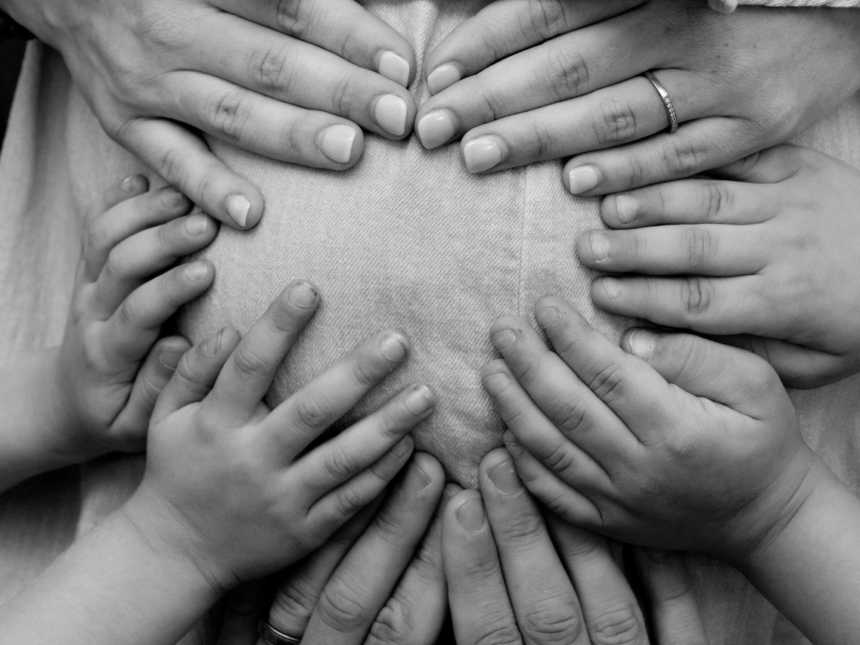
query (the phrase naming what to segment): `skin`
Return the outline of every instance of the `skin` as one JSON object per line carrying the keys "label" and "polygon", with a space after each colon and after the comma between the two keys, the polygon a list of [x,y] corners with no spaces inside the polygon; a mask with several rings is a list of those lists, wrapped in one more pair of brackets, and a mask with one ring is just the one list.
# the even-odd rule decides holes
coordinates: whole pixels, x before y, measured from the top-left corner
{"label": "skin", "polygon": [[[574,194],[595,196],[688,176],[724,165],[786,140],[839,105],[860,88],[860,11],[742,8],[730,17],[711,11],[705,3],[680,3],[675,0],[570,2],[514,0],[492,4],[458,27],[428,55],[425,66],[431,87],[437,92],[418,112],[416,131],[430,149],[459,138],[468,171],[491,172],[547,160],[573,157],[564,167],[564,182]],[[642,74],[652,69],[673,98],[682,127],[676,134],[666,134],[667,114],[658,94]]]}
{"label": "skin", "polygon": [[614,276],[596,280],[592,292],[595,303],[610,312],[713,335],[725,336],[742,335],[729,340],[755,351],[771,362],[783,379],[791,386],[817,387],[856,372],[860,363],[860,338],[853,323],[860,311],[860,297],[853,288],[859,230],[856,214],[860,193],[860,171],[812,150],[786,146],[767,151],[721,172],[725,179],[698,179],[667,183],[604,199],[600,215],[611,231],[592,231],[577,240],[577,254],[585,266]]}
{"label": "skin", "polygon": [[[161,0],[106,2],[99,0],[0,0],[0,7],[63,55],[67,67],[107,133],[214,217],[241,230],[255,226],[264,211],[263,197],[251,181],[236,174],[213,154],[195,129],[264,157],[340,172],[356,164],[363,150],[362,128],[395,140],[409,134],[416,107],[406,87],[416,70],[412,49],[400,35],[353,0],[324,0],[312,3],[265,0]],[[404,125],[391,128],[378,112],[381,100],[396,103]]]}

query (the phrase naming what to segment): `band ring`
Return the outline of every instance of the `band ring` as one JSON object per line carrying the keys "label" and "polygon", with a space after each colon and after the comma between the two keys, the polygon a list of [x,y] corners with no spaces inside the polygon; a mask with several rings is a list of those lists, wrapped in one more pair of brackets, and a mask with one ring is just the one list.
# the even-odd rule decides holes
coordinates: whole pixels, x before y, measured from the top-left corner
{"label": "band ring", "polygon": [[259,636],[265,645],[300,645],[302,638],[284,633],[274,627],[268,622],[260,622]]}
{"label": "band ring", "polygon": [[663,104],[669,121],[668,130],[671,135],[678,131],[680,125],[677,113],[671,95],[668,91],[656,77],[652,71],[646,71],[644,76],[651,84],[659,96]]}

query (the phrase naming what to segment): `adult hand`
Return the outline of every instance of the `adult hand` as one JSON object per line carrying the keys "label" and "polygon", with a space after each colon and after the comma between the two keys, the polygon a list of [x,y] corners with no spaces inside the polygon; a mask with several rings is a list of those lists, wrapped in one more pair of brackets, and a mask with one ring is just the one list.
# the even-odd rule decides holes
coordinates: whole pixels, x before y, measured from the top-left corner
{"label": "adult hand", "polygon": [[[441,520],[433,518],[444,489],[444,471],[431,456],[418,453],[381,508],[368,509],[307,560],[288,572],[276,594],[267,619],[268,624],[281,633],[296,637],[302,645],[378,645],[397,644],[434,645],[445,616],[445,587],[441,556]],[[262,635],[257,641],[254,614],[246,610],[232,612],[232,620],[222,630],[220,645],[267,645],[273,641]]]}
{"label": "adult hand", "polygon": [[353,0],[321,0],[314,2],[259,0],[0,0],[0,6],[62,54],[74,79],[108,134],[144,161],[214,217],[242,230],[256,225],[263,212],[263,199],[258,189],[218,160],[195,131],[199,130],[244,149],[274,159],[328,170],[343,170],[356,164],[364,147],[361,126],[388,138],[401,138],[409,132],[416,107],[406,87],[415,69],[413,50],[400,35]]}
{"label": "adult hand", "polygon": [[[649,2],[588,0],[578,2],[553,0],[516,0],[492,4],[455,31],[427,57],[428,83],[437,93],[420,109],[416,129],[425,146],[431,149],[465,133],[461,144],[466,166],[472,173],[500,170],[540,161],[572,156],[563,173],[569,190],[578,195],[601,195],[690,175],[721,166],[785,140],[824,115],[860,88],[860,12],[822,9],[815,10],[744,8],[729,17],[709,10],[706,4],[659,0]],[[667,134],[667,111],[657,91],[642,74],[650,70],[669,92],[681,126],[675,134]]]}

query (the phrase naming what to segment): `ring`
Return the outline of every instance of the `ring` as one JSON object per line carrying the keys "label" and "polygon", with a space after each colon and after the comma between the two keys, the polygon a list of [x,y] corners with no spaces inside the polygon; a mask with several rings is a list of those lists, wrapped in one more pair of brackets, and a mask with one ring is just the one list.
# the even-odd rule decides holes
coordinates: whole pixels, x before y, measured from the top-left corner
{"label": "ring", "polygon": [[295,636],[286,634],[280,631],[267,622],[261,622],[259,633],[262,642],[266,645],[299,645],[302,639],[301,636]]}
{"label": "ring", "polygon": [[664,106],[669,122],[668,130],[670,134],[674,134],[679,128],[679,121],[672,97],[668,91],[656,77],[652,71],[646,71],[644,76],[651,84],[659,96]]}

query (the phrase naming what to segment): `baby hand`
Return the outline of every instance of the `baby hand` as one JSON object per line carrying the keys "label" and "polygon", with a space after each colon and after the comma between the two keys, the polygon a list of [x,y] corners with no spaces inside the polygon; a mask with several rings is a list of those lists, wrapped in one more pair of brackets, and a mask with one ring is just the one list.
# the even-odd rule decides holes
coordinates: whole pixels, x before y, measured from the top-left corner
{"label": "baby hand", "polygon": [[147,426],[156,398],[189,344],[182,338],[168,338],[157,343],[162,325],[183,305],[202,295],[213,282],[214,268],[204,260],[175,266],[178,260],[209,245],[218,231],[214,221],[202,214],[186,215],[191,203],[171,188],[147,192],[147,182],[141,177],[131,177],[115,188],[107,200],[113,205],[105,212],[89,217],[85,223],[82,255],[77,271],[71,308],[62,345],[57,355],[55,370],[59,393],[63,393],[60,422],[69,451],[87,458],[115,450],[142,450]]}
{"label": "baby hand", "polygon": [[792,406],[773,369],[756,355],[689,335],[660,335],[644,331],[629,332],[623,342],[630,356],[591,328],[570,306],[558,298],[545,298],[536,307],[537,320],[550,339],[551,351],[523,319],[503,318],[493,328],[491,339],[503,358],[487,366],[483,381],[510,432],[507,439],[521,478],[535,496],[568,521],[625,542],[667,549],[705,551],[734,561],[771,538],[802,501],[804,486],[817,461],[801,438]]}
{"label": "baby hand", "polygon": [[860,170],[814,151],[783,145],[726,170],[745,182],[710,179],[695,179],[658,185],[605,199],[601,216],[612,231],[595,231],[579,239],[577,250],[582,262],[592,269],[620,275],[596,280],[592,289],[596,305],[614,313],[650,320],[654,323],[717,335],[748,335],[739,342],[767,358],[790,386],[811,387],[831,382],[860,369],[860,333],[855,322],[860,308],[860,288],[856,288],[857,252],[860,242]]}
{"label": "baby hand", "polygon": [[434,395],[426,386],[409,387],[378,410],[322,444],[318,440],[370,390],[404,362],[408,343],[400,333],[386,332],[368,341],[271,411],[263,402],[278,368],[319,305],[316,291],[303,281],[287,288],[240,342],[237,332],[225,330],[186,353],[158,400],[149,431],[148,462],[144,481],[126,511],[151,540],[195,565],[217,590],[253,579],[293,563],[323,544],[333,532],[379,495],[410,458],[414,446],[408,432],[433,412]]}

